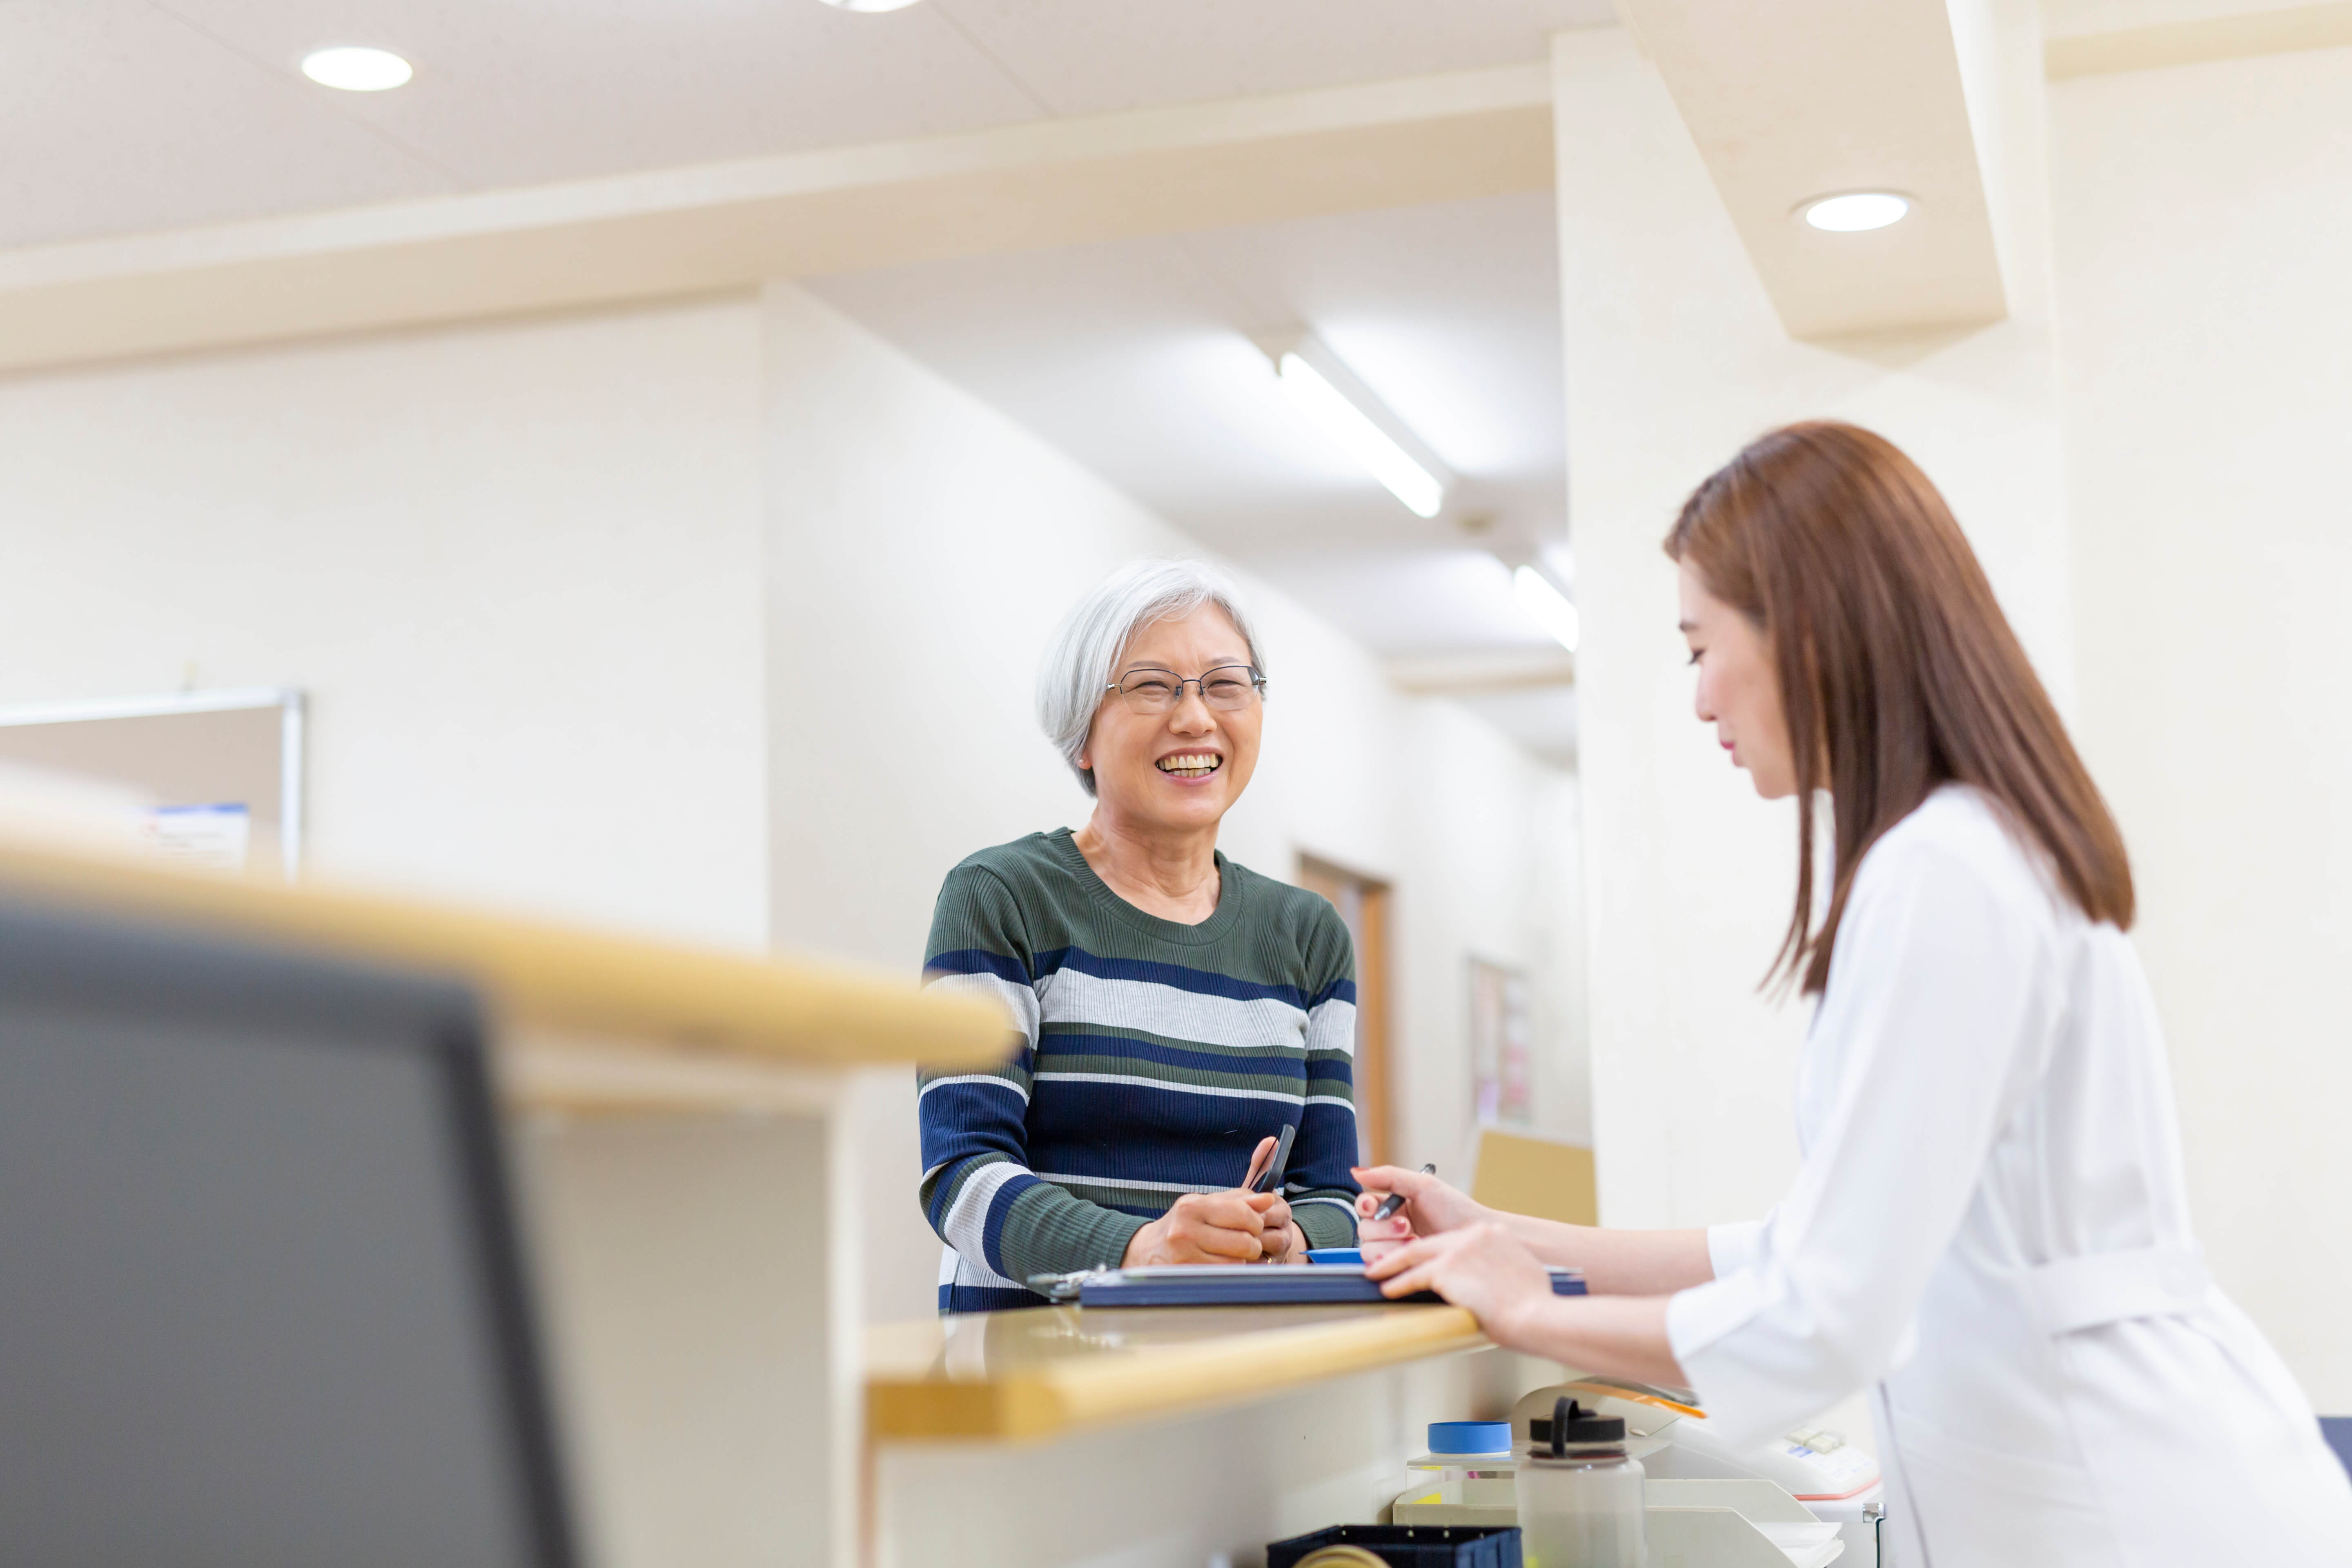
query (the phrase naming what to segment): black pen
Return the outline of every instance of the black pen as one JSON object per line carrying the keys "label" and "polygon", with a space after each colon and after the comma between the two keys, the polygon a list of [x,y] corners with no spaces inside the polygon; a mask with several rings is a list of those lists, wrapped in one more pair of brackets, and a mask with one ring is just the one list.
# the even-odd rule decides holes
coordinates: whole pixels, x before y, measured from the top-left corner
{"label": "black pen", "polygon": [[1277,1191],[1286,1173],[1286,1167],[1296,1133],[1296,1124],[1285,1124],[1280,1131],[1276,1148],[1267,1167],[1252,1185],[1251,1190],[1261,1193]]}
{"label": "black pen", "polygon": [[[1373,1221],[1384,1220],[1391,1216],[1406,1201],[1404,1194],[1392,1191],[1377,1209],[1371,1217]],[[1433,1175],[1436,1168],[1433,1163],[1427,1163],[1422,1167],[1420,1174]]]}

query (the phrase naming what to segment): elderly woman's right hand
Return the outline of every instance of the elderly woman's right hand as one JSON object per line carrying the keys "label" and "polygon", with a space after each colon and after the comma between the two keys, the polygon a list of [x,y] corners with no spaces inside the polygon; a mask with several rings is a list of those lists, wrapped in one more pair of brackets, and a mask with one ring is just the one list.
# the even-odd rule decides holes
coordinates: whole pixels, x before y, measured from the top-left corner
{"label": "elderly woman's right hand", "polygon": [[1147,1225],[1132,1237],[1121,1262],[1126,1266],[1253,1263],[1284,1252],[1289,1224],[1288,1206],[1278,1194],[1234,1190],[1183,1194],[1161,1217]]}

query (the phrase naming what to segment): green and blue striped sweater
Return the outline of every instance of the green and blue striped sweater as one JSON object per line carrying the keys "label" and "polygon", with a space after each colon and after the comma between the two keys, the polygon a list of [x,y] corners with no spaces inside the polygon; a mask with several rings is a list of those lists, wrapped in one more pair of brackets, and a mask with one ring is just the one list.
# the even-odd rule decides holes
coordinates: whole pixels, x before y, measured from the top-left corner
{"label": "green and blue striped sweater", "polygon": [[920,1075],[921,1202],[944,1244],[938,1302],[944,1312],[1038,1304],[1022,1282],[1033,1275],[1118,1262],[1134,1233],[1187,1193],[1237,1186],[1259,1140],[1290,1123],[1297,1128],[1285,1193],[1311,1247],[1351,1244],[1357,1148],[1351,1083],[1355,994],[1351,942],[1336,910],[1321,897],[1257,875],[1218,854],[1222,889],[1216,912],[1197,926],[1159,920],[1118,898],[1088,867],[1066,828],[982,850],[951,871],[938,900],[925,968],[928,984],[993,995],[1010,1010],[1024,1037],[1017,1057],[994,1071]]}

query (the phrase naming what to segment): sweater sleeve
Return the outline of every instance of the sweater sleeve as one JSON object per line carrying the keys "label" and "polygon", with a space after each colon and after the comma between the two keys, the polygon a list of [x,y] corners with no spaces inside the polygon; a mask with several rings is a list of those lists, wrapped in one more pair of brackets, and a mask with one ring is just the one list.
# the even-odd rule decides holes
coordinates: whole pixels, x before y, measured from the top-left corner
{"label": "sweater sleeve", "polygon": [[1318,914],[1310,951],[1316,961],[1318,987],[1310,995],[1305,1034],[1307,1055],[1307,1097],[1285,1190],[1294,1218],[1311,1247],[1353,1247],[1357,1233],[1353,1205],[1360,1190],[1350,1173],[1360,1155],[1354,1107],[1352,1072],[1356,1036],[1356,991],[1352,942],[1345,924],[1327,901],[1313,900]]}
{"label": "sweater sleeve", "polygon": [[919,1195],[935,1232],[994,1287],[1024,1286],[1030,1276],[1118,1263],[1144,1220],[1078,1198],[1034,1174],[1028,1162],[1026,1120],[1041,1022],[1032,946],[1017,898],[999,877],[969,862],[950,874],[937,903],[925,966],[927,985],[987,994],[1006,1006],[1021,1031],[1017,1054],[1000,1068],[980,1072],[919,1073],[919,1116],[924,1172]]}

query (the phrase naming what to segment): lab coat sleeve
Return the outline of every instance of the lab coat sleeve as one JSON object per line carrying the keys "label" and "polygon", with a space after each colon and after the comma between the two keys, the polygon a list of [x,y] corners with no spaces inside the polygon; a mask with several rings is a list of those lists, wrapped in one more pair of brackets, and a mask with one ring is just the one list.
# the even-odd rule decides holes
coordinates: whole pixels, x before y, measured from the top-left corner
{"label": "lab coat sleeve", "polygon": [[1764,1252],[1769,1217],[1766,1220],[1721,1223],[1707,1228],[1706,1235],[1709,1258],[1715,1278],[1720,1279],[1760,1264]]}
{"label": "lab coat sleeve", "polygon": [[1738,1240],[1709,1238],[1719,1278],[1674,1296],[1666,1312],[1670,1346],[1725,1437],[1763,1442],[1894,1370],[1909,1349],[1911,1322],[1928,1279],[1970,1204],[2026,1048],[2052,921],[2046,900],[1935,839],[1888,840],[1865,859],[1842,925],[1829,993],[1810,1049],[1829,1051],[1838,1088],[1793,1184],[1746,1263],[1725,1274],[1721,1263],[1741,1260]]}

